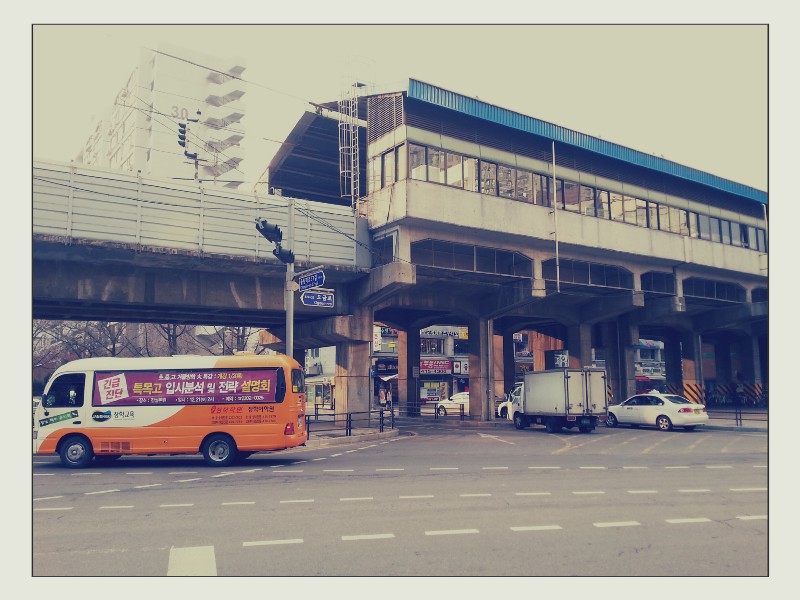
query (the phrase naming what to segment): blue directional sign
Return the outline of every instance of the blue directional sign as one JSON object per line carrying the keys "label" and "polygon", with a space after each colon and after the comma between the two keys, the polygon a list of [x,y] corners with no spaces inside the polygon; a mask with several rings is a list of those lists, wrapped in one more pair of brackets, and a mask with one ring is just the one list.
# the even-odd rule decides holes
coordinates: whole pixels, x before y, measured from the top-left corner
{"label": "blue directional sign", "polygon": [[325,275],[323,270],[319,270],[299,275],[297,279],[300,287],[300,292],[307,290],[320,287],[325,283]]}
{"label": "blue directional sign", "polygon": [[303,305],[308,306],[325,307],[330,308],[334,307],[334,293],[330,292],[310,291],[305,291],[301,294],[300,298]]}

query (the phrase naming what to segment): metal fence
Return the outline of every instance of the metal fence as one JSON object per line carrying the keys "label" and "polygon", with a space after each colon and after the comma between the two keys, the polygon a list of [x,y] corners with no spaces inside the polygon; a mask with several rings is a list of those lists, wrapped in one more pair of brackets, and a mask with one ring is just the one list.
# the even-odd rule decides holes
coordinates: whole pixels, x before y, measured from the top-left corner
{"label": "metal fence", "polygon": [[390,410],[383,409],[357,412],[339,413],[324,409],[319,404],[315,404],[313,413],[306,413],[306,426],[309,437],[313,434],[331,436],[351,436],[355,433],[362,433],[371,431],[380,433],[395,428],[395,410]]}

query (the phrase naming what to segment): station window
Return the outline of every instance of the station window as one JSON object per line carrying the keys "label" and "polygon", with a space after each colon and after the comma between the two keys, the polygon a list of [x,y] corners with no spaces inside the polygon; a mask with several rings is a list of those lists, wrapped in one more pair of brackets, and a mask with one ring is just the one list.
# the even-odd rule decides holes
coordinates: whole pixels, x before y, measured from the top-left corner
{"label": "station window", "polygon": [[478,159],[468,157],[464,157],[463,161],[464,183],[464,190],[475,192],[479,191],[478,184]]}
{"label": "station window", "polygon": [[409,145],[409,170],[411,179],[425,181],[427,180],[427,172],[426,147],[411,143]]}
{"label": "station window", "polygon": [[533,196],[532,181],[533,175],[531,172],[520,169],[517,170],[516,185],[516,198],[523,201],[531,203],[533,202]]}
{"label": "station window", "polygon": [[427,151],[428,181],[444,184],[446,175],[445,164],[445,154],[443,150],[428,148]]}
{"label": "station window", "polygon": [[564,206],[565,210],[573,212],[580,212],[580,185],[576,183],[568,181],[563,181],[563,190]]}
{"label": "station window", "polygon": [[595,201],[595,189],[587,186],[580,186],[580,213],[586,216],[597,216],[597,207]]}
{"label": "station window", "polygon": [[481,193],[491,195],[497,195],[497,166],[496,164],[481,160],[480,163],[480,189]]}
{"label": "station window", "polygon": [[446,183],[451,186],[460,188],[464,188],[463,164],[462,155],[448,152],[446,154]]}
{"label": "station window", "polygon": [[503,165],[498,165],[497,172],[499,196],[510,198],[514,198],[515,194],[515,169],[511,167]]}

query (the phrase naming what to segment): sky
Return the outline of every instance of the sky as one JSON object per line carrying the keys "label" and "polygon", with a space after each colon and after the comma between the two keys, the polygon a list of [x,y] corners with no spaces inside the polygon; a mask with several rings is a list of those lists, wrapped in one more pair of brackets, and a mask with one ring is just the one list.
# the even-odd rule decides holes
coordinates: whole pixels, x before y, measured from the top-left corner
{"label": "sky", "polygon": [[768,96],[768,27],[761,25],[320,25],[39,25],[32,27],[33,157],[65,161],[74,158],[100,118],[111,109],[115,97],[138,62],[141,48],[155,49],[162,42],[216,56],[244,58],[247,68],[241,77],[251,83],[247,95],[247,174],[254,179],[261,173],[309,103],[337,100],[354,78],[401,89],[411,77],[515,111],[761,189],[767,190]]}

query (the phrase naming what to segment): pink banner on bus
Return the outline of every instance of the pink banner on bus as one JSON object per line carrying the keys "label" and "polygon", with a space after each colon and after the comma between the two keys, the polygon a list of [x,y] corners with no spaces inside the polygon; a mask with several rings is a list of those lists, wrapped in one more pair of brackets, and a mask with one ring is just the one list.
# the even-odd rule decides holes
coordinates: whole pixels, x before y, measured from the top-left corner
{"label": "pink banner on bus", "polygon": [[94,386],[92,405],[97,406],[185,405],[255,403],[274,403],[276,399],[277,369],[215,369],[208,370],[133,371],[117,372],[97,372]]}

